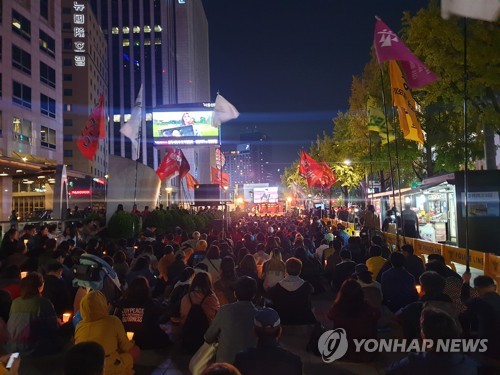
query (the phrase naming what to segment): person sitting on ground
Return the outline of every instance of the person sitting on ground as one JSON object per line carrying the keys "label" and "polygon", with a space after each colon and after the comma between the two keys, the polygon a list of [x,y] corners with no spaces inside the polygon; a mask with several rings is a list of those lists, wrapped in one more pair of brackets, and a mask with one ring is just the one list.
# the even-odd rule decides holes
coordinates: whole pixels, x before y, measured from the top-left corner
{"label": "person sitting on ground", "polygon": [[405,256],[398,252],[393,252],[390,257],[391,268],[383,273],[381,285],[385,304],[391,311],[395,313],[401,308],[413,302],[417,301],[418,295],[414,278],[404,267]]}
{"label": "person sitting on ground", "polygon": [[382,306],[382,302],[383,298],[381,285],[376,281],[372,280],[372,273],[368,269],[366,265],[361,263],[355,266],[355,271],[353,275],[362,288],[366,302],[371,306],[381,312]]}
{"label": "person sitting on ground", "polygon": [[477,364],[467,356],[462,353],[454,351],[435,351],[437,340],[451,340],[460,338],[460,330],[454,319],[445,312],[434,308],[425,308],[422,312],[420,317],[421,337],[424,340],[433,340],[434,345],[423,352],[410,353],[402,359],[391,364],[386,371],[386,375],[412,375],[429,374],[452,375],[475,375],[478,373]]}
{"label": "person sitting on ground", "polygon": [[250,254],[246,254],[241,261],[238,266],[236,270],[238,277],[247,276],[253,278],[257,283],[259,279],[258,276],[258,271],[256,262],[254,257]]}
{"label": "person sitting on ground", "polygon": [[136,261],[134,265],[130,270],[126,277],[127,284],[130,285],[131,283],[136,277],[141,276],[145,277],[148,281],[151,287],[154,287],[156,283],[156,280],[150,268],[150,258],[147,256],[141,256],[135,260]]}
{"label": "person sitting on ground", "polygon": [[282,324],[287,325],[305,325],[317,323],[312,311],[311,296],[314,290],[311,284],[299,277],[302,269],[302,262],[298,259],[293,257],[286,260],[286,270],[287,276],[272,288],[268,290],[268,294],[272,302],[273,306],[280,315]]}
{"label": "person sitting on ground", "polygon": [[[444,259],[440,254],[439,256],[442,260],[438,258],[431,259],[429,254],[428,262],[425,266],[426,271],[432,271],[436,272],[442,276],[445,280],[444,294],[448,295],[451,299],[455,309],[459,314],[464,312],[466,310],[466,306],[464,304],[461,299],[461,292],[463,280],[458,274],[445,265]],[[474,289],[472,297],[477,297],[477,293]]]}
{"label": "person sitting on ground", "polygon": [[219,247],[215,245],[211,245],[208,249],[205,258],[200,262],[208,266],[208,272],[210,275],[213,283],[219,279],[220,275],[220,266],[221,260],[220,255],[220,251]]}
{"label": "person sitting on ground", "polygon": [[279,339],[282,333],[280,318],[279,314],[274,310],[270,308],[264,308],[255,313],[254,324],[254,332],[258,340],[257,347],[244,350],[236,355],[234,364],[244,375],[276,375],[280,374],[295,375],[301,375],[303,366],[300,357],[279,346]]}
{"label": "person sitting on ground", "polygon": [[206,254],[206,250],[208,247],[207,241],[203,239],[200,239],[195,246],[193,254],[188,258],[188,265],[193,268],[199,263],[203,260],[205,259]]}
{"label": "person sitting on ground", "polygon": [[424,264],[421,258],[415,255],[414,254],[414,250],[412,244],[404,244],[401,249],[404,256],[405,256],[404,267],[414,278],[417,282],[420,277],[425,270],[424,268]]}
{"label": "person sitting on ground", "polygon": [[230,303],[236,302],[235,292],[235,288],[236,282],[238,278],[236,274],[234,259],[228,256],[222,259],[221,264],[221,271],[220,278],[214,285],[215,292],[219,300],[220,306]]}
{"label": "person sitting on ground", "polygon": [[382,237],[378,235],[376,235],[372,237],[371,241],[373,245],[375,245],[380,246],[380,247],[382,251],[381,255],[384,259],[388,259],[389,257],[391,252],[390,252],[388,247],[384,242]]}
{"label": "person sitting on ground", "polygon": [[342,328],[346,331],[349,343],[349,348],[343,359],[355,362],[368,362],[373,360],[375,356],[375,352],[360,351],[356,351],[353,339],[377,339],[377,323],[381,315],[380,311],[369,305],[364,298],[363,287],[355,280],[350,279],[343,283],[331,308],[328,312],[327,317],[333,321],[334,328]]}
{"label": "person sitting on ground", "polygon": [[471,297],[470,278],[470,273],[465,273],[463,277],[464,282],[461,293],[462,300],[468,309],[462,315],[462,320],[466,333],[470,334],[471,330],[476,331],[479,338],[484,339],[488,339],[488,349],[486,353],[490,357],[500,359],[500,296],[497,291],[497,287],[494,281],[491,277],[484,275],[477,276],[474,280],[474,289],[477,291],[478,297]]}
{"label": "person sitting on ground", "polygon": [[180,321],[180,311],[181,301],[184,296],[189,292],[190,285],[195,273],[194,269],[190,267],[186,267],[183,271],[179,280],[172,288],[168,288],[165,292],[165,301],[162,303],[165,307],[165,312],[162,320],[165,321],[171,320],[171,321],[176,323]]}
{"label": "person sitting on ground", "polygon": [[133,367],[140,355],[140,349],[133,341],[129,340],[123,325],[119,318],[108,313],[108,304],[103,293],[96,291],[91,291],[83,297],[80,303],[80,310],[82,319],[77,325],[75,331],[75,343],[79,344],[83,342],[93,341],[99,344],[103,347],[105,353],[104,370],[104,374],[117,374],[132,375],[134,372]]}
{"label": "person sitting on ground", "polygon": [[301,277],[312,285],[314,289],[314,294],[318,294],[325,291],[321,278],[321,276],[324,270],[322,265],[317,259],[313,257],[309,257],[305,248],[300,247],[296,249],[294,256],[302,262]]}
{"label": "person sitting on ground", "polygon": [[45,277],[45,284],[42,296],[50,300],[54,307],[57,316],[61,316],[65,313],[72,310],[72,297],[65,282],[62,278],[62,274],[63,270],[62,265],[58,262],[53,262],[47,265],[47,274]]}
{"label": "person sitting on ground", "polygon": [[323,264],[325,264],[325,268],[327,273],[331,273],[337,264],[339,264],[342,260],[340,256],[340,253],[342,249],[342,241],[338,238],[337,238],[330,242],[330,247],[324,250],[323,255]]}
{"label": "person sitting on ground", "polygon": [[349,237],[347,246],[343,247],[342,251],[343,250],[346,250],[350,252],[351,256],[351,258],[356,264],[360,263],[364,263],[366,260],[365,255],[363,252],[363,250],[360,245],[360,237],[354,236],[350,237]]}
{"label": "person sitting on ground", "polygon": [[444,293],[445,281],[443,277],[435,272],[431,271],[425,271],[420,278],[420,282],[424,295],[419,300],[404,307],[397,312],[396,316],[402,326],[406,339],[416,339],[420,337],[420,316],[424,306],[429,307],[434,307],[442,310],[446,312],[456,320],[457,325],[459,325],[458,319],[458,315],[449,296]]}
{"label": "person sitting on ground", "polygon": [[9,319],[7,325],[8,331],[11,337],[7,345],[7,350],[13,352],[20,352],[22,357],[31,356],[41,356],[54,354],[58,352],[63,344],[59,336],[58,327],[59,329],[58,319],[52,303],[46,298],[42,297],[42,293],[44,288],[44,280],[42,275],[36,272],[32,272],[20,281],[20,297],[13,301],[11,306]]}
{"label": "person sitting on ground", "polygon": [[381,256],[382,250],[380,246],[376,245],[371,245],[369,251],[369,257],[366,261],[366,265],[368,269],[372,274],[373,279],[377,279],[378,274],[387,260]]}
{"label": "person sitting on ground", "polygon": [[73,346],[66,354],[64,362],[64,375],[104,375],[104,369],[105,353],[103,347],[99,344],[95,342],[83,342]]}
{"label": "person sitting on ground", "polygon": [[180,322],[182,326],[182,345],[185,351],[192,354],[202,345],[204,340],[203,336],[208,328],[210,323],[215,317],[220,305],[216,295],[213,290],[210,275],[206,272],[201,271],[195,274],[190,286],[189,291],[181,300],[180,315]]}
{"label": "person sitting on ground", "polygon": [[115,307],[114,313],[122,322],[127,332],[135,332],[134,336],[134,340],[139,347],[146,350],[165,348],[170,342],[164,331],[160,328],[159,323],[162,312],[161,306],[151,297],[151,290],[147,281],[143,276],[139,276],[132,281],[126,291],[125,298],[119,300],[114,303]]}
{"label": "person sitting on ground", "polygon": [[264,290],[268,290],[276,285],[280,281],[284,278],[285,274],[285,264],[282,260],[280,249],[277,248],[272,251],[270,259],[264,263],[262,272],[263,286]]}
{"label": "person sitting on ground", "polygon": [[205,334],[205,342],[210,343],[218,342],[216,357],[216,362],[224,362],[233,363],[237,353],[245,349],[256,346],[257,342],[256,338],[253,332],[254,321],[254,317],[257,310],[252,302],[257,292],[257,284],[255,280],[248,276],[239,277],[235,286],[235,294],[237,301],[233,303],[227,304],[220,308]]}
{"label": "person sitting on ground", "polygon": [[327,275],[329,279],[334,292],[338,291],[342,285],[344,281],[351,277],[355,270],[356,263],[351,260],[351,253],[346,250],[341,250],[340,254],[341,262],[336,265],[331,274]]}

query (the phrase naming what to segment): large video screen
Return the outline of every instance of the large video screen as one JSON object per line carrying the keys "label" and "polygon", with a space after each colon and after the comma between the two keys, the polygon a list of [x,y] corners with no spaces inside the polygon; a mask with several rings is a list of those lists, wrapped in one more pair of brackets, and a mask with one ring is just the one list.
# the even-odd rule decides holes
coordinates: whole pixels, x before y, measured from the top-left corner
{"label": "large video screen", "polygon": [[277,203],[278,201],[278,187],[267,187],[263,188],[254,188],[254,203]]}
{"label": "large video screen", "polygon": [[212,111],[205,108],[190,110],[178,109],[154,111],[152,120],[153,126],[153,137],[155,145],[186,145],[209,144],[219,144],[219,128],[211,126],[212,115]]}

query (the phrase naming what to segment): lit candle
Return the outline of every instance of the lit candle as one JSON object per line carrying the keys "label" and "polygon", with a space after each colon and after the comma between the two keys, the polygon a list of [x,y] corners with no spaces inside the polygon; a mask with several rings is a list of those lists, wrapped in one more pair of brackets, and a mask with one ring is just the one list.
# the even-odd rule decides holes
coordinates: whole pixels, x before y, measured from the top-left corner
{"label": "lit candle", "polygon": [[416,288],[417,292],[420,296],[422,291],[421,285],[418,285],[417,283]]}
{"label": "lit candle", "polygon": [[21,279],[25,279],[23,278],[27,277],[28,273],[27,271],[22,271],[21,274]]}
{"label": "lit candle", "polygon": [[67,323],[69,320],[72,314],[70,313],[63,313],[63,317],[62,319],[63,323]]}
{"label": "lit candle", "polygon": [[127,334],[128,339],[131,340],[132,340],[134,336],[134,332],[129,331],[131,332],[126,332]]}
{"label": "lit candle", "polygon": [[28,239],[24,239],[24,241],[23,241],[25,246],[26,246],[29,240]]}

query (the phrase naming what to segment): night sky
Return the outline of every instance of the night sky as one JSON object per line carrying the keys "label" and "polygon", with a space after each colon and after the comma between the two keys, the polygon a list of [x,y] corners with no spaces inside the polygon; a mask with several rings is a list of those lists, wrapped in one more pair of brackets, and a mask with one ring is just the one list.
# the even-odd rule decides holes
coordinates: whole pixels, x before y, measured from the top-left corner
{"label": "night sky", "polygon": [[302,146],[306,148],[323,132],[331,133],[333,129],[332,119],[338,111],[347,111],[352,76],[361,74],[365,65],[369,61],[376,14],[394,31],[399,32],[403,11],[407,10],[414,14],[419,8],[428,5],[425,0],[254,0],[203,0],[209,25],[210,43],[211,94],[214,101],[217,91],[238,108],[241,114],[238,119],[222,125],[223,149],[234,149],[240,134],[248,129],[265,132],[273,139],[273,162],[276,169],[286,167],[296,158]]}

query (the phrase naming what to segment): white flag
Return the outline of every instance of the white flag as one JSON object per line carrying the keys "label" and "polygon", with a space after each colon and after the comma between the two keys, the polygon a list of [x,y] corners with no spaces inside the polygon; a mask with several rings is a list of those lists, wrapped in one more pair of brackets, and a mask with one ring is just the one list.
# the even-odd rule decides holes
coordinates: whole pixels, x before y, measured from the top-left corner
{"label": "white flag", "polygon": [[221,125],[221,124],[230,120],[235,119],[239,117],[239,113],[235,107],[223,97],[221,95],[217,94],[215,105],[213,112],[212,119],[212,126],[217,127]]}
{"label": "white flag", "polygon": [[500,0],[441,0],[441,14],[444,19],[449,19],[450,14],[487,21],[496,21],[500,15]]}
{"label": "white flag", "polygon": [[121,127],[120,132],[125,136],[131,140],[132,146],[132,160],[136,160],[139,159],[139,131],[141,126],[142,120],[142,91],[143,87],[142,83],[136,99],[134,108],[133,108],[131,116],[127,122]]}

